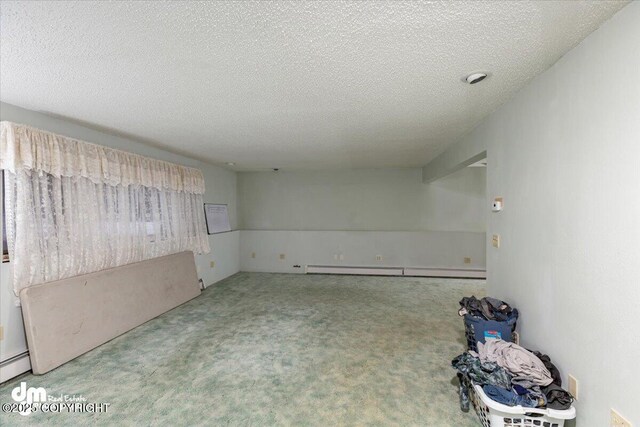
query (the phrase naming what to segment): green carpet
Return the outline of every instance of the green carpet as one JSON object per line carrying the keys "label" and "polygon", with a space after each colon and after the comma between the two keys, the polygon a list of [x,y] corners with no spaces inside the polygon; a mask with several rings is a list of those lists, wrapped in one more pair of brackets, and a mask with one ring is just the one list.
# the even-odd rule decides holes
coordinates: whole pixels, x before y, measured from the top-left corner
{"label": "green carpet", "polygon": [[464,350],[463,322],[457,315],[458,301],[464,295],[484,296],[484,281],[477,280],[239,273],[208,288],[201,296],[42,376],[24,375],[0,386],[0,403],[12,402],[10,391],[24,380],[28,386],[45,387],[49,395],[82,395],[90,402],[111,404],[107,414],[62,414],[37,412],[27,416],[1,413],[1,425],[238,425],[374,425],[479,426],[473,410],[466,415],[459,410],[454,369],[450,369],[450,360]]}

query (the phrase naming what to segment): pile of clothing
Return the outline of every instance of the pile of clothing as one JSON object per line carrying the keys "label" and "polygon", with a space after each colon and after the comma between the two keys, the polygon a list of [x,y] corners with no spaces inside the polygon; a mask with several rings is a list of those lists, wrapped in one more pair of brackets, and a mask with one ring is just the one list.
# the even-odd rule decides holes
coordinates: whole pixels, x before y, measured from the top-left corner
{"label": "pile of clothing", "polygon": [[460,395],[461,409],[466,412],[469,408],[469,389],[470,383],[480,385],[487,396],[500,403],[511,406],[547,408],[562,410],[570,408],[574,398],[562,388],[562,383],[559,372],[548,356],[540,353],[530,351],[514,343],[499,340],[489,340],[485,343],[478,343],[478,352],[470,351],[463,353],[452,360],[452,366],[457,370],[460,381]]}
{"label": "pile of clothing", "polygon": [[512,307],[507,303],[496,298],[486,297],[479,300],[474,296],[469,297],[464,297],[459,303],[461,307],[458,313],[461,317],[467,314],[477,317],[480,317],[486,320],[505,321],[518,318],[518,310]]}

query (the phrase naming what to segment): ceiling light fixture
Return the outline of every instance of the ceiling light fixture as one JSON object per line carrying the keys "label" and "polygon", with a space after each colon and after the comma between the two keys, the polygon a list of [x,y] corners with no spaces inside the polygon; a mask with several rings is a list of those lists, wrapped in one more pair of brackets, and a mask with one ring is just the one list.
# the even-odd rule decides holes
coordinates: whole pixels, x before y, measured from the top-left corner
{"label": "ceiling light fixture", "polygon": [[480,82],[485,79],[488,75],[487,73],[481,72],[476,72],[478,73],[473,73],[467,76],[465,80],[467,83],[472,85]]}
{"label": "ceiling light fixture", "polygon": [[235,166],[235,163],[233,162],[226,162],[226,165],[231,166]]}

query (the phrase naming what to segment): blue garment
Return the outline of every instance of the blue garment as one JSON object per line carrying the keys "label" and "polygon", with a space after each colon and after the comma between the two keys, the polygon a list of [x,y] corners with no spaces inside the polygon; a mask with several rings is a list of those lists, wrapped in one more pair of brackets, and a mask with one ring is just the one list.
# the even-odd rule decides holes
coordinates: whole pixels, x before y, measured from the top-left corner
{"label": "blue garment", "polygon": [[512,375],[505,369],[492,362],[483,362],[478,358],[472,355],[468,351],[452,359],[452,366],[459,372],[476,384],[481,385],[488,384],[503,387],[511,387],[512,379]]}
{"label": "blue garment", "polygon": [[512,384],[513,388],[513,391],[519,395],[523,395],[531,393],[530,392],[530,390],[521,386],[522,385],[516,384]]}
{"label": "blue garment", "polygon": [[506,405],[511,406],[534,407],[540,406],[547,402],[542,402],[530,394],[519,395],[513,391],[492,385],[484,385],[483,390],[488,397],[497,402]]}

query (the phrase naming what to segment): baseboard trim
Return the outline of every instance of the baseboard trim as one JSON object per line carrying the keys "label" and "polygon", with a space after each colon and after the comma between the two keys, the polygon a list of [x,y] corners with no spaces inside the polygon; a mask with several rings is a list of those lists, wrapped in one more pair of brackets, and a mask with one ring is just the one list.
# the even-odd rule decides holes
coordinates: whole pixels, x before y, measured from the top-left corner
{"label": "baseboard trim", "polygon": [[427,277],[463,278],[486,279],[486,270],[482,269],[463,269],[441,268],[404,268],[404,276]]}
{"label": "baseboard trim", "polygon": [[355,275],[401,276],[426,277],[463,278],[486,279],[486,270],[480,269],[433,268],[419,267],[398,267],[354,266],[318,265],[305,265],[305,273],[310,274],[332,274]]}
{"label": "baseboard trim", "polygon": [[377,267],[355,266],[335,266],[313,265],[307,265],[305,270],[307,274],[332,274],[355,275],[372,275],[395,276],[399,276],[403,275],[403,267]]}
{"label": "baseboard trim", "polygon": [[23,373],[27,372],[31,370],[29,355],[28,351],[24,352],[4,361],[0,365],[0,383],[3,383]]}

